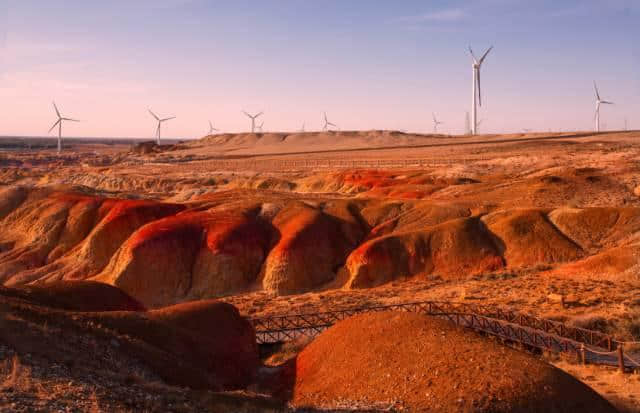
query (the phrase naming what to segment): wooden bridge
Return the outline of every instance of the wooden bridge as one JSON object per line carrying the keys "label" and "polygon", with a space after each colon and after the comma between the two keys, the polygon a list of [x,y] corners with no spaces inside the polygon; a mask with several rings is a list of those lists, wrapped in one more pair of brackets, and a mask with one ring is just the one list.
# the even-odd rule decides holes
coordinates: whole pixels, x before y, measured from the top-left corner
{"label": "wooden bridge", "polygon": [[490,306],[447,302],[428,301],[380,306],[362,307],[315,313],[282,315],[269,317],[255,318],[251,320],[255,328],[258,344],[272,344],[292,341],[301,337],[314,337],[337,322],[354,315],[368,312],[397,311],[413,312],[443,318],[457,325],[499,338],[508,342],[555,353],[566,353],[573,354],[586,363],[610,365],[625,369],[640,369],[640,355],[623,351],[625,343],[601,332],[568,326],[559,322],[539,318]]}

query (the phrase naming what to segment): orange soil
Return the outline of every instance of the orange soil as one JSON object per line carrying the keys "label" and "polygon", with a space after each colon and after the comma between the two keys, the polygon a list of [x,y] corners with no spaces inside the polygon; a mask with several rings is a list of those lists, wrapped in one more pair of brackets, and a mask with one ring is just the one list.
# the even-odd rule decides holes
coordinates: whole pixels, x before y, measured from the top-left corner
{"label": "orange soil", "polygon": [[557,412],[579,411],[602,412],[616,412],[611,405],[591,389],[564,372],[540,361],[531,356],[497,344],[488,339],[435,318],[416,314],[392,312],[358,315],[338,323],[319,336],[298,355],[295,364],[295,384],[292,397],[293,405],[300,407],[338,408],[350,406],[388,408],[396,410],[454,412],[512,412],[516,411]]}

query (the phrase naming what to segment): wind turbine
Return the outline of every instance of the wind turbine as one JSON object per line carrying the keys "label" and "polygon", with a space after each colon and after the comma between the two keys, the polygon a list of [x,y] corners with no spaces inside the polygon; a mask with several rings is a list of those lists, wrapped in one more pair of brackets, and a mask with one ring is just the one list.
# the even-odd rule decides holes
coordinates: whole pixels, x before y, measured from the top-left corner
{"label": "wind turbine", "polygon": [[157,120],[158,124],[156,131],[157,145],[161,145],[161,124],[166,121],[170,120],[175,119],[175,116],[166,118],[160,118],[150,109],[148,109],[149,113]]}
{"label": "wind turbine", "polygon": [[262,123],[258,126],[255,128],[261,133],[263,132],[263,128],[264,122],[263,120]]}
{"label": "wind turbine", "polygon": [[53,106],[55,111],[58,118],[57,120],[50,129],[48,133],[54,130],[57,125],[58,127],[58,134],[57,149],[57,153],[60,153],[62,148],[62,125],[63,121],[79,122],[79,120],[68,118],[62,117],[54,101]]}
{"label": "wind turbine", "polygon": [[482,106],[481,93],[480,70],[482,64],[489,53],[493,49],[492,45],[482,56],[479,61],[475,56],[470,46],[469,51],[473,60],[472,68],[473,70],[473,83],[472,116],[472,133],[474,136],[477,132],[477,105]]}
{"label": "wind turbine", "polygon": [[300,128],[299,132],[304,133],[305,131],[305,123],[307,122],[303,122],[301,129]]}
{"label": "wind turbine", "polygon": [[594,82],[594,87],[596,95],[596,107],[595,116],[596,128],[596,132],[600,132],[600,105],[603,104],[613,104],[613,102],[602,100],[600,97],[598,89],[595,80]]}
{"label": "wind turbine", "polygon": [[251,115],[243,110],[242,112],[248,117],[251,119],[251,132],[254,133],[255,131],[255,120],[264,113],[262,112],[257,113],[259,114]]}
{"label": "wind turbine", "polygon": [[434,113],[432,113],[434,125],[434,134],[438,133],[437,132],[437,129],[438,125],[443,124],[443,122],[438,121]]}
{"label": "wind turbine", "polygon": [[210,125],[209,131],[209,135],[212,135],[214,131],[217,132],[220,130],[215,128],[214,128],[212,123],[209,119],[209,127]]}
{"label": "wind turbine", "polygon": [[333,126],[334,128],[338,128],[337,125],[333,124],[334,123],[329,122],[325,111],[324,114],[324,123],[323,130],[325,131],[329,130],[329,126]]}

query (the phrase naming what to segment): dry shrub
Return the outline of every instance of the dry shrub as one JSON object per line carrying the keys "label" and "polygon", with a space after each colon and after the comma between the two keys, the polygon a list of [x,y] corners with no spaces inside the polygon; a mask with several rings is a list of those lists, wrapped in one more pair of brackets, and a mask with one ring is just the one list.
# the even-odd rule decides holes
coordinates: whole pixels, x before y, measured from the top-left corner
{"label": "dry shrub", "polygon": [[610,329],[610,323],[608,319],[601,315],[597,314],[587,313],[588,314],[579,315],[569,319],[568,324],[571,326],[591,330],[606,332]]}

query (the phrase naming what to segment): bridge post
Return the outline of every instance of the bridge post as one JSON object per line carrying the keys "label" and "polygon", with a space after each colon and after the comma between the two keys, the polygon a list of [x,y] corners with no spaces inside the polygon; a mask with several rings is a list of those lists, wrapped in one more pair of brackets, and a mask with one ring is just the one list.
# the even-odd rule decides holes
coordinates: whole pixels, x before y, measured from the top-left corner
{"label": "bridge post", "polygon": [[623,351],[623,344],[621,343],[619,343],[617,351],[618,351],[618,366],[622,374],[623,373],[625,372],[624,354]]}

